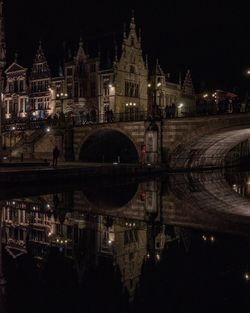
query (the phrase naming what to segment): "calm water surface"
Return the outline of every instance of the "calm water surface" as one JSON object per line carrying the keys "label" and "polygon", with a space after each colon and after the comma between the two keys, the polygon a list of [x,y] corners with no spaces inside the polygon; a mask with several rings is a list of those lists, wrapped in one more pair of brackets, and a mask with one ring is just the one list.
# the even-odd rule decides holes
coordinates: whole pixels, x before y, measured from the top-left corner
{"label": "calm water surface", "polygon": [[246,170],[231,170],[224,172],[191,173],[156,178],[146,181],[93,182],[85,185],[57,186],[44,186],[32,191],[24,187],[18,190],[2,191],[1,198],[1,227],[0,272],[3,285],[0,289],[0,313],[21,313],[46,312],[50,313],[99,312],[190,312],[194,313],[235,312],[250,312],[250,173]]}

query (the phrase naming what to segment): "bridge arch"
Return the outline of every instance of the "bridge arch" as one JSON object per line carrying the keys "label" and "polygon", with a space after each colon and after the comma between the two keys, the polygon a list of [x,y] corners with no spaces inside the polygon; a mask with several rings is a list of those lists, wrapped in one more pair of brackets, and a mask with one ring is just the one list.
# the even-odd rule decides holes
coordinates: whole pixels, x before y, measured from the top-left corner
{"label": "bridge arch", "polygon": [[180,144],[172,153],[170,163],[170,167],[176,169],[188,169],[217,168],[226,166],[225,159],[230,150],[231,150],[242,142],[247,141],[250,137],[250,127],[243,126],[241,127],[236,127],[226,128],[211,134],[200,136],[193,138],[193,142],[191,142],[187,145]]}
{"label": "bridge arch", "polygon": [[120,160],[121,163],[137,163],[139,160],[139,151],[138,146],[131,137],[131,136],[124,132],[115,128],[100,128],[93,131],[93,130],[81,141],[78,152],[79,160],[85,162],[100,162],[111,163]]}

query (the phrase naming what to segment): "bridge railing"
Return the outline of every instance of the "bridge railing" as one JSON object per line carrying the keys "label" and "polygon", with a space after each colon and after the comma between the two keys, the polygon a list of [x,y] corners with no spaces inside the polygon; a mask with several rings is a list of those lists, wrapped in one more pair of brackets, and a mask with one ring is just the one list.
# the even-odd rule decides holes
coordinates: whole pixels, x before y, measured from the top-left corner
{"label": "bridge railing", "polygon": [[90,124],[98,124],[111,123],[122,122],[143,121],[148,119],[148,113],[143,111],[141,112],[135,112],[131,113],[127,112],[103,114],[97,116],[83,115],[78,115],[68,116],[62,115],[58,118],[59,117],[52,118],[32,120],[28,118],[23,118],[11,119],[5,120],[2,126],[2,131],[5,132],[28,130],[36,129],[40,129],[48,127],[54,127],[63,128],[71,126],[74,127],[81,127]]}
{"label": "bridge railing", "polygon": [[101,114],[97,116],[90,116],[86,115],[78,116],[74,116],[68,119],[68,122],[70,122],[75,126],[82,126],[90,123],[95,124],[110,123],[123,122],[142,121],[147,120],[148,116],[148,114],[145,110],[141,112],[136,112],[128,113],[130,112],[113,113]]}
{"label": "bridge railing", "polygon": [[[87,115],[80,115],[66,116],[62,113],[59,118],[57,117],[49,117],[45,119],[35,119],[37,120],[26,118],[15,118],[4,120],[2,127],[2,132],[10,132],[16,130],[18,131],[39,129],[51,127],[61,128],[72,127],[81,127],[85,126],[89,124],[99,124],[112,123],[123,122],[144,121],[149,120],[149,113],[145,111],[141,112],[127,112],[115,113],[101,114],[96,116],[85,114]],[[168,111],[164,110],[158,110],[154,113],[154,117],[156,120],[169,119],[175,119],[193,117],[202,117],[218,115],[226,115],[239,114],[250,113],[246,111],[244,112],[218,112],[217,114],[213,114],[206,112],[198,112],[186,113],[178,114],[177,111]]]}

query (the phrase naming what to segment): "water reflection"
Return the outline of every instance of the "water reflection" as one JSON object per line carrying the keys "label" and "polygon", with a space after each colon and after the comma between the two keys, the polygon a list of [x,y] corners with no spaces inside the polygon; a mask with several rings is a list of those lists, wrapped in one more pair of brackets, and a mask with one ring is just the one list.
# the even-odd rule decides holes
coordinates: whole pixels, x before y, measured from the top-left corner
{"label": "water reflection", "polygon": [[[170,312],[199,311],[203,301],[208,302],[207,312],[218,312],[214,305],[220,303],[220,311],[233,305],[229,300],[235,285],[242,293],[238,297],[242,307],[250,307],[249,303],[243,298],[249,288],[248,284],[250,273],[249,218],[250,214],[249,193],[249,172],[228,171],[222,172],[180,174],[131,184],[127,182],[100,188],[81,186],[65,189],[59,192],[40,194],[29,197],[16,197],[1,202],[0,263],[0,311],[4,312],[3,304],[7,304],[7,312],[33,312],[36,306],[36,312],[78,312],[81,307],[87,312],[153,312],[160,312],[163,305],[167,300]],[[215,292],[225,287],[229,295],[223,294],[221,299]],[[23,300],[28,295],[29,305],[24,305]],[[208,297],[207,287],[214,290]]]}

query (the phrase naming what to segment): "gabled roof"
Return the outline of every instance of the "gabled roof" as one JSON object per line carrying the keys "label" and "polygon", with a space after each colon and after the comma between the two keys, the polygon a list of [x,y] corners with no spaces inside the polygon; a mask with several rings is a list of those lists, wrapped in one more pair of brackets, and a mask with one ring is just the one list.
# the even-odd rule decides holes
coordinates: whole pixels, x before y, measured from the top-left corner
{"label": "gabled roof", "polygon": [[24,254],[27,254],[26,245],[20,242],[16,242],[10,239],[6,247],[5,248],[11,256],[15,259],[20,256]]}
{"label": "gabled roof", "polygon": [[153,72],[154,75],[161,76],[165,76],[165,74],[160,65],[158,61],[158,59],[157,59],[155,68]]}
{"label": "gabled roof", "polygon": [[5,73],[7,73],[5,74],[13,72],[25,71],[28,70],[15,62],[14,62],[6,69]]}
{"label": "gabled roof", "polygon": [[190,70],[188,70],[185,77],[182,87],[182,94],[184,95],[193,96],[194,94],[194,90],[191,74]]}

